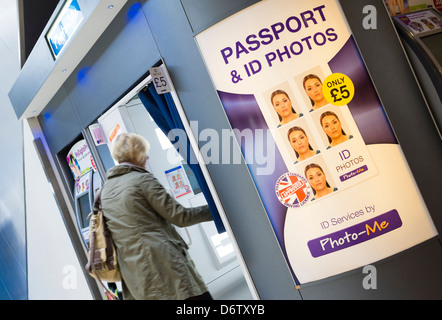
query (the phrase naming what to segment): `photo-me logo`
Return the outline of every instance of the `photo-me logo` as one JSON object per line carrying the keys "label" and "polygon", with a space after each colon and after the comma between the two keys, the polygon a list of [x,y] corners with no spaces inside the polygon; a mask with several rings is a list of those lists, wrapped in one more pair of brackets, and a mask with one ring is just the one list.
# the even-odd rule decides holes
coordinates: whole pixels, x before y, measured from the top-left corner
{"label": "photo-me logo", "polygon": [[284,205],[288,207],[299,207],[305,204],[308,200],[310,196],[310,190],[308,186],[305,178],[298,174],[289,172],[280,176],[276,183],[275,187],[275,191],[278,198],[280,202]]}
{"label": "photo-me logo", "polygon": [[313,257],[318,257],[353,246],[385,234],[402,226],[402,222],[397,211],[395,209],[366,221],[342,230],[309,241],[308,246]]}

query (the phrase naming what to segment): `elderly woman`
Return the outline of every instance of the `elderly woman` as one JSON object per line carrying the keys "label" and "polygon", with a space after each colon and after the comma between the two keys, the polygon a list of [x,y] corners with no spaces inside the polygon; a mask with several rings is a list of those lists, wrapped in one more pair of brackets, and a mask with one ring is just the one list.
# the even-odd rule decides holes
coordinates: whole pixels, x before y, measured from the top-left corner
{"label": "elderly woman", "polygon": [[141,135],[123,133],[117,136],[114,141],[112,151],[112,156],[119,164],[108,171],[107,180],[103,187],[101,196],[103,212],[117,250],[117,256],[122,276],[123,298],[127,300],[136,299],[155,300],[164,299],[212,299],[202,278],[199,274],[187,251],[187,245],[172,225],[181,227],[212,220],[208,205],[194,208],[186,208],[180,205],[162,186],[153,175],[144,168],[148,158],[149,144]]}

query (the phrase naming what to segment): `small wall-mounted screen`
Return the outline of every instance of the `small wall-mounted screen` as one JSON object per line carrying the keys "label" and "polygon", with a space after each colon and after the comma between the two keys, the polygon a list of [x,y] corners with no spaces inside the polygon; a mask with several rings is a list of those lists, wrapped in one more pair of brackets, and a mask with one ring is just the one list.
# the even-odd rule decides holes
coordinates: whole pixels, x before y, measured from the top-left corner
{"label": "small wall-mounted screen", "polygon": [[421,38],[421,40],[424,44],[429,50],[439,64],[439,67],[442,66],[442,32],[441,32],[427,36]]}
{"label": "small wall-mounted screen", "polygon": [[78,211],[80,223],[83,224],[79,227],[82,229],[89,226],[89,222],[87,218],[90,213],[92,208],[91,207],[89,199],[89,193],[87,193],[77,198],[78,203],[78,207],[79,213]]}
{"label": "small wall-mounted screen", "polygon": [[77,29],[83,19],[83,15],[79,6],[77,0],[70,0],[72,1],[67,1],[63,7],[47,33],[46,38],[47,41],[55,58],[59,55],[62,50],[66,45]]}

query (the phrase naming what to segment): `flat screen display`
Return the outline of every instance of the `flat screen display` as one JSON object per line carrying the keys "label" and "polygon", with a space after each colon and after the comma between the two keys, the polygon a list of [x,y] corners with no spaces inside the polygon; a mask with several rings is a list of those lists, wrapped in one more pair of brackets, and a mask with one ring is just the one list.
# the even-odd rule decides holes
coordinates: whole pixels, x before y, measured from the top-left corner
{"label": "flat screen display", "polygon": [[434,57],[437,62],[438,62],[439,66],[442,66],[442,32],[441,32],[428,36],[422,37],[421,40],[424,44],[429,50]]}
{"label": "flat screen display", "polygon": [[77,29],[83,19],[83,15],[79,6],[77,0],[73,0],[65,3],[65,4],[49,30],[46,36],[48,42],[51,50],[55,58],[59,55]]}
{"label": "flat screen display", "polygon": [[89,193],[86,193],[78,198],[77,201],[78,201],[79,219],[81,224],[80,227],[82,229],[90,225],[87,218],[91,211],[91,207],[89,199]]}

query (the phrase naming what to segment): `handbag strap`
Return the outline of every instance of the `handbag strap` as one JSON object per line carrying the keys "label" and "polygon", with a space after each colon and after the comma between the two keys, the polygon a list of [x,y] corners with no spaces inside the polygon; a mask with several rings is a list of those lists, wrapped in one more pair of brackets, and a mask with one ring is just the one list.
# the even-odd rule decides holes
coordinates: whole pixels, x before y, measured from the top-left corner
{"label": "handbag strap", "polygon": [[[118,298],[108,287],[104,285],[103,281],[101,280],[94,267],[95,252],[94,248],[95,242],[95,232],[92,230],[90,230],[90,248],[89,252],[90,256],[89,261],[86,268],[91,270],[94,274],[101,285],[105,291],[105,294],[108,300],[118,300]],[[98,214],[98,213],[101,208],[101,197],[102,187],[97,192],[94,199],[93,209],[91,214],[94,215]],[[110,234],[108,229],[105,223],[103,225],[105,228],[105,234]],[[106,251],[106,256],[109,257],[108,249]],[[106,241],[111,238],[106,236]],[[95,228],[95,223],[93,224],[94,228]],[[109,246],[107,242],[107,249]]]}
{"label": "handbag strap", "polygon": [[102,189],[104,188],[100,188],[95,195],[93,207],[93,211],[96,212],[98,212],[101,208],[101,197]]}
{"label": "handbag strap", "polygon": [[[106,223],[105,224],[104,215],[103,218],[103,233],[105,237],[106,243],[106,260],[109,271],[115,269],[113,262],[114,259],[112,249],[112,239],[110,231]],[[101,204],[101,196],[102,188],[97,191],[94,201],[94,206],[93,210],[94,214],[96,214],[102,209]]]}

